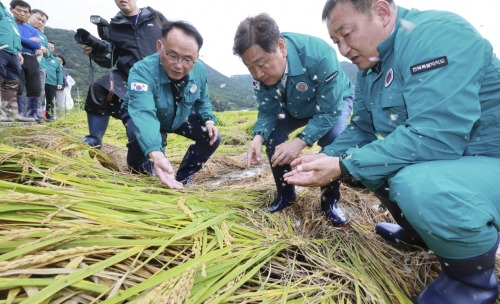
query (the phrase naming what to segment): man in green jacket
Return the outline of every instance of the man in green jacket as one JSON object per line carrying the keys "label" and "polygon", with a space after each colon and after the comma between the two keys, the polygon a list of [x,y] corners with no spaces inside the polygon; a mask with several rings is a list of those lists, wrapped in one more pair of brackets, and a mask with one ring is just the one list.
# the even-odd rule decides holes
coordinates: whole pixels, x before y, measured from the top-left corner
{"label": "man in green jacket", "polygon": [[492,46],[466,20],[450,12],[408,10],[398,6],[391,0],[328,0],[322,13],[330,35],[342,54],[353,61],[360,70],[357,79],[353,118],[350,127],[320,154],[295,160],[292,164],[297,169],[284,177],[290,183],[309,186],[325,184],[332,178],[351,175],[377,194],[399,224],[379,223],[375,231],[391,244],[402,243],[427,247],[437,254],[443,272],[420,293],[416,303],[494,303],[498,295],[498,279],[494,272],[500,225],[500,62],[493,52]]}
{"label": "man in green jacket", "polygon": [[[275,21],[268,14],[261,14],[254,17],[249,17],[241,22],[235,34],[233,52],[240,57],[254,78],[254,90],[258,106],[258,117],[254,127],[253,140],[247,153],[248,166],[260,163],[262,145],[266,144],[266,153],[270,162],[277,189],[277,196],[269,208],[270,213],[289,207],[296,198],[295,187],[283,180],[283,174],[291,170],[290,162],[297,157],[306,146],[310,147],[317,143],[321,148],[331,143],[345,128],[352,108],[352,90],[350,81],[337,59],[334,49],[325,41],[316,37],[294,33],[281,33]],[[349,221],[338,205],[340,180],[336,180],[321,188],[321,208],[334,226],[342,227]],[[294,138],[289,141],[289,134],[300,127],[306,127]]]}
{"label": "man in green jacket", "polygon": [[[198,30],[187,22],[177,21],[175,22],[166,22],[162,28],[161,38],[156,43],[157,53],[149,56],[135,63],[129,74],[128,81],[128,90],[122,108],[123,113],[122,118],[129,139],[127,161],[132,170],[145,173],[154,173],[167,188],[182,189],[189,181],[191,175],[199,171],[219,145],[221,138],[215,125],[216,118],[213,113],[207,84],[206,71],[202,62],[198,60],[200,49],[203,43],[203,39]],[[165,155],[166,133],[175,133],[196,141],[188,149],[175,175],[172,166]]]}
{"label": "man in green jacket", "polygon": [[57,90],[62,90],[64,85],[63,78],[63,71],[62,66],[58,58],[54,55],[55,45],[51,40],[48,44],[50,52],[48,54],[45,59],[45,72],[46,78],[44,82],[44,88],[46,98],[45,102],[46,106],[46,119],[49,121],[53,121],[56,116],[56,109],[54,103],[55,98],[56,100],[56,94]]}
{"label": "man in green jacket", "polygon": [[[1,94],[0,121],[9,122],[16,120],[25,121],[26,119],[18,115],[17,97],[17,89],[19,85],[19,79],[21,64],[23,58],[20,53],[22,47],[20,34],[15,21],[13,17],[0,1],[0,32],[2,33],[0,36],[0,82]],[[28,121],[34,121],[32,118]]]}

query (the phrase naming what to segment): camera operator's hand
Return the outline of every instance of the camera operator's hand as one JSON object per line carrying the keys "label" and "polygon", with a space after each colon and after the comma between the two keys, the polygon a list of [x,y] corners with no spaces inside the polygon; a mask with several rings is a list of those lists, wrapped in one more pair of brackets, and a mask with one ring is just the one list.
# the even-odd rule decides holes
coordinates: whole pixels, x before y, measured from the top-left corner
{"label": "camera operator's hand", "polygon": [[83,52],[87,55],[90,55],[92,53],[93,49],[92,47],[86,45],[82,45]]}

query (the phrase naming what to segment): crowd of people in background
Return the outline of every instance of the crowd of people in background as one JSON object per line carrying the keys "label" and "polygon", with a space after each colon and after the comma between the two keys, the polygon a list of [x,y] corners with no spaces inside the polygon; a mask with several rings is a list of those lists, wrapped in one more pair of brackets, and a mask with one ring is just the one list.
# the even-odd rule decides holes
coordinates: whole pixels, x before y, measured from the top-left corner
{"label": "crowd of people in background", "polygon": [[24,122],[30,122],[53,121],[64,108],[66,99],[71,100],[68,90],[64,90],[69,86],[69,79],[67,71],[64,67],[66,63],[64,57],[60,54],[55,53],[55,44],[48,39],[44,32],[49,17],[47,13],[39,9],[32,9],[28,2],[21,0],[11,0],[9,10],[1,3],[0,27],[3,31],[0,37],[0,78],[2,106],[0,110],[0,121],[7,122],[17,121]]}

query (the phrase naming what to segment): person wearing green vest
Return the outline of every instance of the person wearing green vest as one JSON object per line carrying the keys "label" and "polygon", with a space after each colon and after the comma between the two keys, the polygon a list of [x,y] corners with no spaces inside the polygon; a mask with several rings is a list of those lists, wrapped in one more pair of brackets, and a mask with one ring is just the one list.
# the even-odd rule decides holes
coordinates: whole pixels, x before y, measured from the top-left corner
{"label": "person wearing green vest", "polygon": [[57,90],[62,90],[64,84],[63,73],[63,69],[61,64],[58,58],[54,54],[55,44],[51,41],[48,43],[50,52],[49,53],[45,60],[45,65],[46,77],[44,87],[45,85],[45,93],[46,101],[45,99],[46,109],[46,121],[53,121],[55,117],[56,106],[54,101],[56,98],[56,94]]}
{"label": "person wearing green vest", "polygon": [[306,186],[318,186],[338,177],[350,175],[374,192],[391,213],[396,223],[378,223],[374,231],[391,244],[423,247],[432,250],[440,262],[442,271],[419,295],[414,303],[495,303],[498,296],[498,279],[494,271],[499,239],[500,221],[500,61],[493,51],[492,45],[468,22],[458,15],[449,12],[409,10],[398,6],[391,0],[327,0],[322,15],[331,38],[342,54],[358,66],[353,118],[350,126],[330,145],[324,148],[322,153],[297,159],[291,163],[296,168],[284,177],[289,183]]}
{"label": "person wearing green vest", "polygon": [[[182,190],[190,181],[191,176],[200,170],[204,164],[217,149],[221,141],[221,137],[215,125],[216,117],[212,110],[205,66],[199,59],[199,51],[203,44],[203,38],[195,27],[184,21],[167,22],[162,25],[161,37],[156,43],[157,53],[148,56],[134,64],[129,73],[126,97],[122,105],[122,121],[126,128],[128,143],[127,163],[133,171],[156,175],[163,184],[172,189]],[[166,137],[168,133],[174,133],[194,141],[187,150],[175,175],[171,164],[166,155]]]}
{"label": "person wearing green vest", "polygon": [[19,84],[19,80],[21,65],[23,58],[20,53],[22,47],[20,34],[15,21],[13,17],[0,1],[0,32],[2,33],[0,36],[0,82],[1,94],[0,121],[9,122],[16,120],[21,121],[26,121],[18,113],[18,108],[16,95]]}

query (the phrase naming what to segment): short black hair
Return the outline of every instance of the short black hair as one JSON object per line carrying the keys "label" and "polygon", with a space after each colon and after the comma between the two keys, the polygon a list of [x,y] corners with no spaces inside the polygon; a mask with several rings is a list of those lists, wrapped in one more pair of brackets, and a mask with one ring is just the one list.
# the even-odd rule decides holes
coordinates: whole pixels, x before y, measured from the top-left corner
{"label": "short black hair", "polygon": [[272,53],[277,51],[278,41],[282,36],[279,27],[275,21],[275,20],[265,13],[260,14],[252,17],[248,17],[240,23],[235,34],[233,48],[233,54],[241,57],[251,46],[255,44],[261,47],[265,52]]}
{"label": "short black hair", "polygon": [[180,29],[186,34],[190,36],[194,37],[198,45],[198,51],[200,50],[203,44],[203,38],[199,32],[193,25],[186,21],[179,20],[179,21],[165,21],[162,27],[162,38],[165,39],[167,35],[173,28],[177,28]]}
{"label": "short black hair", "polygon": [[54,55],[62,60],[62,66],[65,66],[66,65],[66,61],[64,57],[60,54],[58,54]]}
{"label": "short black hair", "polygon": [[47,21],[49,18],[49,16],[43,11],[39,9],[34,9],[31,11],[31,15],[38,13],[39,14],[46,17]]}
{"label": "short black hair", "polygon": [[[327,1],[324,6],[322,13],[322,20],[326,22],[330,13],[335,7],[338,3],[339,4],[347,2],[351,3],[356,10],[361,13],[365,14],[369,14],[375,0],[327,0]],[[386,1],[390,4],[392,5],[394,1],[392,0],[384,0]]]}
{"label": "short black hair", "polygon": [[30,4],[25,1],[21,0],[12,0],[10,3],[10,8],[13,9],[17,6],[22,7],[27,7],[31,15],[31,8]]}

